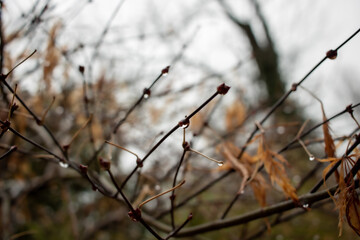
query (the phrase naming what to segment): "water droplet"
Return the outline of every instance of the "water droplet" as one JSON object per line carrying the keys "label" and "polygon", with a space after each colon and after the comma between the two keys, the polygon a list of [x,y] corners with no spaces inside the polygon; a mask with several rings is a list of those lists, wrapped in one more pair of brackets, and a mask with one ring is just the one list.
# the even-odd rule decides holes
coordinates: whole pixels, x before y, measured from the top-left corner
{"label": "water droplet", "polygon": [[220,167],[224,165],[224,163],[223,162],[219,162],[218,165],[219,167],[220,165]]}
{"label": "water droplet", "polygon": [[68,168],[69,164],[65,162],[60,161],[59,163],[60,167],[64,168]]}
{"label": "water droplet", "polygon": [[144,99],[148,99],[149,98],[151,94],[151,90],[147,88],[146,87],[143,91],[143,95]]}
{"label": "water droplet", "polygon": [[310,155],[309,158],[310,161],[314,161],[315,159],[316,158],[312,155]]}
{"label": "water droplet", "polygon": [[302,207],[305,208],[309,208],[309,204],[303,204]]}
{"label": "water droplet", "polygon": [[168,74],[168,72],[164,72],[163,71],[162,76],[166,77]]}
{"label": "water droplet", "polygon": [[278,126],[276,130],[279,135],[280,135],[284,134],[286,129],[285,128],[284,126],[279,126],[279,128]]}
{"label": "water droplet", "polygon": [[59,106],[55,108],[55,112],[59,115],[63,114],[64,112],[64,108],[60,106]]}
{"label": "water droplet", "polygon": [[187,128],[190,124],[190,122],[188,118],[187,117],[187,116],[184,117],[186,118],[182,120],[178,123],[179,127],[183,128],[183,129]]}

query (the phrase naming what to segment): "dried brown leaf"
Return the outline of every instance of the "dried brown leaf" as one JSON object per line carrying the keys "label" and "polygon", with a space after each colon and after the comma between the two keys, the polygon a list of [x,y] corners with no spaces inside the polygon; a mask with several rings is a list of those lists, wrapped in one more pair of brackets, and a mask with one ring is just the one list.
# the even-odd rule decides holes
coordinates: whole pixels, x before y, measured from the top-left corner
{"label": "dried brown leaf", "polygon": [[190,128],[193,132],[197,132],[201,129],[205,122],[205,118],[204,113],[200,112],[196,114],[191,120]]}
{"label": "dried brown leaf", "polygon": [[259,160],[256,156],[252,156],[245,152],[242,155],[240,160],[234,156],[238,156],[241,150],[232,143],[228,142],[223,144],[218,147],[219,150],[226,160],[224,166],[217,168],[221,170],[225,170],[233,169],[238,172],[243,178],[238,193],[243,193],[245,186],[249,184],[253,191],[255,197],[259,203],[262,207],[266,206],[266,190],[268,189],[268,185],[266,181],[262,175],[258,171],[261,164]]}
{"label": "dried brown leaf", "polygon": [[43,68],[43,75],[47,91],[51,89],[51,80],[52,74],[55,68],[58,64],[60,60],[60,54],[56,47],[55,43],[56,43],[57,34],[62,25],[61,24],[60,22],[57,22],[52,28],[49,33],[49,37],[47,46],[46,51],[45,60]]}
{"label": "dried brown leaf", "polygon": [[246,115],[246,110],[244,105],[241,101],[237,100],[238,101],[234,101],[233,104],[228,107],[226,111],[226,115],[225,120],[226,128],[228,131],[232,131],[236,128],[242,125],[245,119]]}
{"label": "dried brown leaf", "polygon": [[348,198],[346,206],[346,215],[347,221],[350,227],[360,236],[360,202],[359,197],[356,191],[352,188],[351,187],[352,190],[350,194],[348,194]]}
{"label": "dried brown leaf", "polygon": [[267,144],[266,145],[265,137],[262,135],[259,142],[258,152],[257,154],[259,158],[264,164],[265,169],[269,176],[272,184],[276,184],[280,186],[286,196],[291,198],[294,202],[298,202],[298,198],[295,187],[292,186],[288,177],[287,176],[286,171],[284,166],[287,162],[285,158],[281,155],[274,152],[270,150]]}
{"label": "dried brown leaf", "polygon": [[249,173],[245,165],[237,160],[237,158],[233,156],[229,149],[228,149],[226,145],[223,145],[223,150],[222,152],[226,160],[230,162],[233,168],[234,169],[241,174],[242,178],[241,184],[239,189],[239,193],[243,192],[247,181],[249,177]]}
{"label": "dried brown leaf", "polygon": [[256,178],[254,178],[250,183],[250,185],[253,190],[254,195],[258,202],[259,202],[260,206],[264,207],[267,205],[266,202],[266,190],[268,187],[268,186],[265,180],[262,175],[258,174],[257,173]]}
{"label": "dried brown leaf", "polygon": [[[329,122],[327,122],[322,125],[324,137],[325,149],[325,153],[326,153],[328,157],[335,157],[335,150],[336,150],[335,146],[334,141],[330,133]],[[327,121],[327,118],[325,114],[324,108],[322,103],[320,101],[321,105],[321,109],[323,117],[323,122]]]}

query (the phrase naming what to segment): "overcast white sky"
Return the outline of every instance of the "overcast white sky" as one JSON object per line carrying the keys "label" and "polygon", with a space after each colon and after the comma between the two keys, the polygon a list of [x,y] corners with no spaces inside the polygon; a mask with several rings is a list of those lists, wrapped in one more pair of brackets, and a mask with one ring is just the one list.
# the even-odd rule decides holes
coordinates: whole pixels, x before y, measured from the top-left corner
{"label": "overcast white sky", "polygon": [[[183,57],[192,63],[206,66],[217,72],[226,72],[240,60],[247,61],[250,55],[247,41],[240,32],[224,15],[216,0],[125,0],[113,22],[99,52],[101,56],[112,62],[111,73],[113,77],[126,76],[138,79],[149,79],[141,86],[146,86],[161,68],[169,64],[180,50],[182,45],[190,39],[189,45]],[[281,0],[261,0],[260,2],[281,57],[281,67],[289,85],[303,77],[324,55],[327,50],[337,46],[360,27],[360,0],[320,0],[316,1],[310,0],[295,1]],[[324,101],[326,110],[329,115],[338,112],[347,105],[360,100],[359,94],[350,91],[357,88],[360,74],[360,63],[358,59],[360,52],[360,38],[358,35],[342,49],[337,60],[326,62],[303,84]],[[120,0],[94,0],[89,3],[85,0],[53,0],[52,6],[56,5],[56,13],[49,16],[59,20],[65,25],[61,40],[63,45],[74,46],[80,42],[87,46],[86,51],[74,58],[75,64],[88,65],[93,52],[93,46],[98,40],[104,27]],[[173,68],[170,83],[172,88],[181,88],[189,82],[198,81],[204,74],[183,63]],[[7,0],[5,18],[7,22],[5,29],[10,29],[17,24],[19,14],[25,12],[36,1]],[[233,1],[227,0],[234,12],[239,18],[253,23],[260,40],[263,33],[253,17],[254,10],[249,0]],[[234,73],[230,72],[227,77],[228,84],[246,89],[250,93],[258,91],[245,87],[249,84],[255,66],[250,63]],[[309,114],[316,118],[321,118],[316,101],[303,92],[293,95],[296,100],[302,102],[307,109]],[[95,72],[107,66],[108,62],[100,62],[94,66]],[[38,41],[29,43],[28,48],[38,48]],[[145,40],[136,36],[145,35]]]}

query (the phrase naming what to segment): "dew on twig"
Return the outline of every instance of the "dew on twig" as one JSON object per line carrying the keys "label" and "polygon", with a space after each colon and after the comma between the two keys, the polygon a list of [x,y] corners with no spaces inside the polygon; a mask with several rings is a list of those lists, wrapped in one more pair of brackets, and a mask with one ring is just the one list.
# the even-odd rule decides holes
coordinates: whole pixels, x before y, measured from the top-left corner
{"label": "dew on twig", "polygon": [[310,155],[309,158],[310,161],[314,161],[315,159],[316,158],[312,155]]}
{"label": "dew on twig", "polygon": [[151,94],[151,90],[147,88],[146,87],[143,91],[143,96],[146,100],[147,99],[149,98]]}
{"label": "dew on twig", "polygon": [[279,135],[283,135],[284,134],[286,129],[285,128],[284,126],[279,126],[279,128],[278,126],[276,130]]}
{"label": "dew on twig", "polygon": [[178,123],[179,127],[182,127],[180,128],[185,129],[189,127],[190,123],[189,118],[188,120],[187,116],[184,117],[186,118],[182,120]]}
{"label": "dew on twig", "polygon": [[162,72],[162,76],[167,76],[169,72],[170,66],[165,67],[163,70],[162,68],[161,74]]}
{"label": "dew on twig", "polygon": [[69,166],[69,164],[65,162],[60,161],[59,164],[60,167],[64,168],[68,168]]}

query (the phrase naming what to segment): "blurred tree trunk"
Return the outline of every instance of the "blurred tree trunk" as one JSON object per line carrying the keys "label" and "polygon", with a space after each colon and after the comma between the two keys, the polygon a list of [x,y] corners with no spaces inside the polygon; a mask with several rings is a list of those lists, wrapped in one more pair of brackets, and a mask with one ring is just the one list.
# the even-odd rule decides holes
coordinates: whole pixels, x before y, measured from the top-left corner
{"label": "blurred tree trunk", "polygon": [[[255,35],[251,25],[248,22],[240,20],[226,3],[224,0],[219,0],[219,2],[223,8],[226,14],[233,23],[240,28],[247,38],[248,38],[250,46],[252,50],[254,59],[257,65],[260,75],[260,81],[263,81],[266,87],[267,96],[266,101],[270,107],[277,102],[286,91],[285,85],[285,81],[283,78],[279,69],[279,61],[278,54],[271,35],[269,29],[267,22],[256,0],[251,0],[252,3],[256,11],[256,16],[261,23],[265,35],[264,44],[260,45]],[[301,114],[296,111],[296,103],[287,100],[286,104],[281,107],[280,108],[275,115],[278,121],[286,121],[298,119]],[[287,108],[286,112],[283,110]]]}

